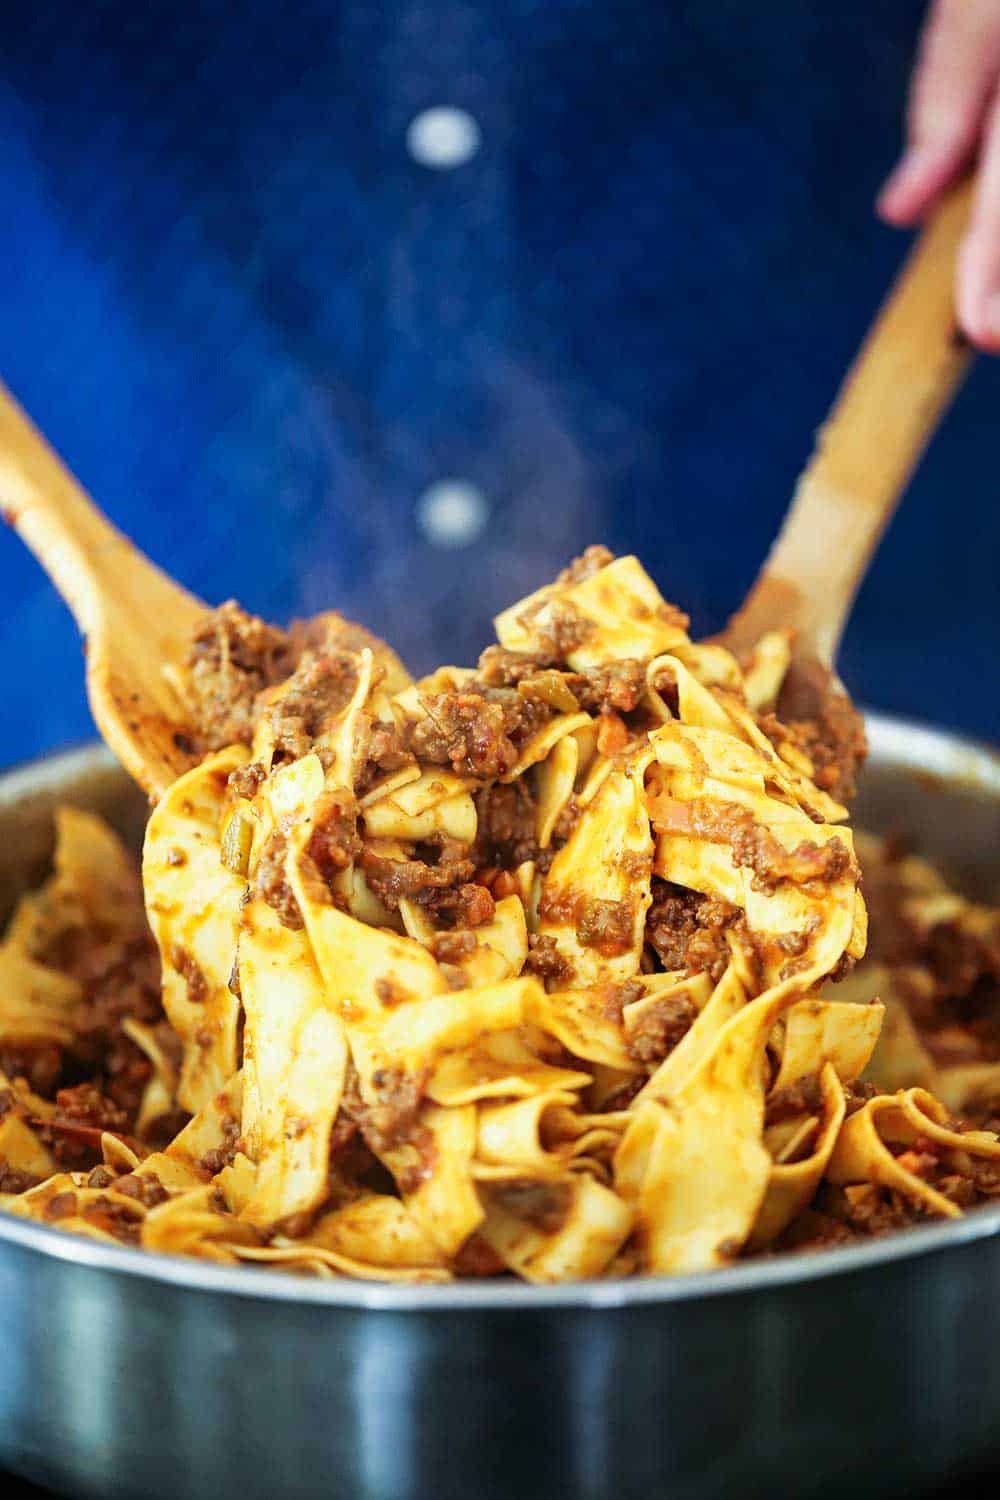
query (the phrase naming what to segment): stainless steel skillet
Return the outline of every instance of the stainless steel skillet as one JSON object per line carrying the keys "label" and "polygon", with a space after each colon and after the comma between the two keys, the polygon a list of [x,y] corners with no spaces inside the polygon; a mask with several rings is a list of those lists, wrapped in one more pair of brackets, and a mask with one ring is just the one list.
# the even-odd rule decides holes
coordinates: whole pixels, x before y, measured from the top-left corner
{"label": "stainless steel skillet", "polygon": [[[327,1282],[141,1255],[0,1215],[0,1465],[75,1495],[234,1499],[449,1500],[453,1497],[706,1500],[714,1496],[910,1494],[1000,1453],[1000,1208],[854,1249],[764,1261],[701,1277],[534,1288],[503,1281],[410,1289]],[[1000,761],[949,734],[873,715],[868,722],[874,751],[855,817],[861,827],[906,829],[976,894],[1000,894]],[[142,800],[105,751],[91,748],[30,766],[0,780],[0,913],[27,876],[44,872],[54,803],[64,799],[101,810],[134,839],[141,829]]]}

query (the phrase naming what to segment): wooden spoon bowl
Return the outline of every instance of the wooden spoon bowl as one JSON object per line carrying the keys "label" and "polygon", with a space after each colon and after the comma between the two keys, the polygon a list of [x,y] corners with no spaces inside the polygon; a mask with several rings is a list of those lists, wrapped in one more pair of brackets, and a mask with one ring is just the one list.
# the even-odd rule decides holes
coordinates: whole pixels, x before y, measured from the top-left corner
{"label": "wooden spoon bowl", "polygon": [[70,608],[84,637],[88,697],[100,734],[131,775],[154,800],[196,761],[186,709],[163,667],[183,665],[196,621],[206,606],[156,567],[101,513],[6,390],[0,384],[0,500],[4,516],[37,557]]}

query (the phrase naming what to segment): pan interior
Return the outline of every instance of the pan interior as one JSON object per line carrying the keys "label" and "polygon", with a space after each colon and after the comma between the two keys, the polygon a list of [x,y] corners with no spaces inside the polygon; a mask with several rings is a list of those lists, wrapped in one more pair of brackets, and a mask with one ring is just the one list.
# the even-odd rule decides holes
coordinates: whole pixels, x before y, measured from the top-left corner
{"label": "pan interior", "polygon": [[[204,1262],[147,1254],[76,1238],[40,1224],[0,1214],[0,1241],[16,1242],[39,1252],[102,1269],[231,1294],[400,1311],[444,1311],[458,1307],[615,1306],[739,1292],[853,1270],[1000,1232],[999,1206],[939,1225],[904,1231],[859,1247],[751,1262],[721,1271],[677,1278],[647,1278],[542,1287],[503,1281],[469,1282],[443,1287],[393,1286],[269,1276],[251,1268],[214,1266]],[[988,750],[941,730],[871,713],[867,719],[871,753],[853,811],[852,825],[875,833],[904,832],[917,851],[930,857],[968,896],[1000,903],[1000,759]],[[138,852],[147,811],[145,799],[103,746],[93,745],[39,761],[0,777],[0,922],[5,921],[20,894],[43,878],[52,859],[54,808],[66,802],[101,814]]]}

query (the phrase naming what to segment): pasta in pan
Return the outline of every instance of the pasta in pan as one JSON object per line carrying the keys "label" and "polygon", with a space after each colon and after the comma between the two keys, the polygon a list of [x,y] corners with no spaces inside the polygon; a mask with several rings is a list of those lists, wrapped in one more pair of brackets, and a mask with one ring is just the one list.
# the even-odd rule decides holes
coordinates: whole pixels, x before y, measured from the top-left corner
{"label": "pasta in pan", "polygon": [[792,664],[789,638],[771,635],[742,663],[716,644],[696,644],[636,559],[592,548],[550,585],[505,611],[477,669],[444,668],[415,683],[386,645],[332,614],[282,633],[226,604],[203,621],[184,682],[202,758],[151,811],[140,878],[114,835],[89,813],[60,813],[54,875],[17,907],[0,952],[0,1200],[5,1211],[142,1248],[331,1276],[407,1281],[511,1273],[532,1282],[702,1270],[780,1248],[831,1243],[928,1217],[954,1216],[1000,1188],[991,1101],[1000,1096],[1000,1046],[979,1045],[962,1008],[932,1034],[925,1023],[950,983],[931,934],[951,923],[982,979],[996,950],[996,916],[955,898],[929,869],[911,860],[877,882],[885,920],[917,944],[903,964],[891,951],[864,965],[868,919],[847,808],[864,736],[847,700]]}

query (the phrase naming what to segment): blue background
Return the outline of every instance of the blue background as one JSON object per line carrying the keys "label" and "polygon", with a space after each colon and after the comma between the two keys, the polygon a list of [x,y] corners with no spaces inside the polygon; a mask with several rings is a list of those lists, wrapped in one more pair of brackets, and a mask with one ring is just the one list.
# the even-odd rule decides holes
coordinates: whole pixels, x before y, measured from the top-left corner
{"label": "blue background", "polygon": [[[93,2],[0,7],[0,372],[103,506],[159,561],[213,602],[231,594],[274,619],[335,604],[388,634],[415,667],[473,656],[488,636],[490,615],[595,538],[639,552],[667,594],[692,609],[697,630],[716,628],[743,593],[775,530],[816,428],[906,245],[872,218],[871,199],[897,148],[903,93],[922,6],[914,0],[429,0]],[[932,449],[865,586],[843,653],[844,676],[863,701],[997,736],[997,423],[1000,365],[981,361]],[[88,734],[79,645],[65,610],[14,536],[0,536],[0,629],[5,707],[0,759],[17,759]],[[451,476],[478,484],[492,508],[483,536],[463,550],[433,548],[417,526],[415,501],[430,483]],[[432,172],[408,155],[405,128],[417,112],[441,104],[469,110],[483,132],[480,153],[453,171]]]}

